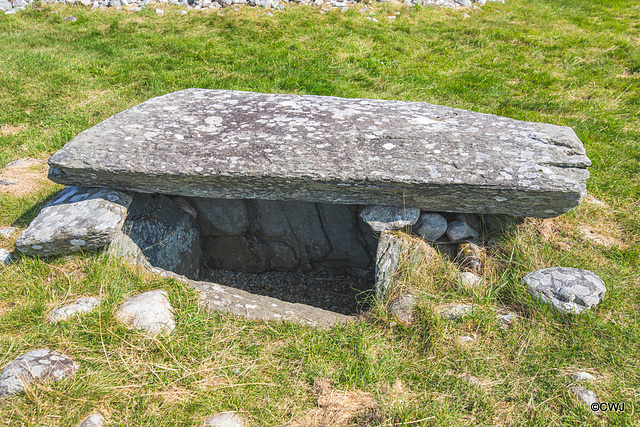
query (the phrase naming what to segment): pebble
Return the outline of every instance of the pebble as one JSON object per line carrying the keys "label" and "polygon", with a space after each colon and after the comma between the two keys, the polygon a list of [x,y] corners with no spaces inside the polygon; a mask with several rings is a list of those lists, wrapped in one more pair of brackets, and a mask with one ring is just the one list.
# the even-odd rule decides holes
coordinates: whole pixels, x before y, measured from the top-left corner
{"label": "pebble", "polygon": [[457,320],[471,314],[473,310],[471,305],[463,304],[451,304],[441,308],[440,311],[441,316],[450,320]]}
{"label": "pebble", "polygon": [[579,371],[571,373],[567,376],[572,379],[576,381],[592,381],[597,379],[594,376],[587,372],[583,371]]}
{"label": "pebble", "polygon": [[156,8],[155,11],[156,14],[160,16],[163,16],[164,12],[164,10],[159,8]]}
{"label": "pebble", "polygon": [[476,386],[480,386],[480,381],[475,377],[468,375],[464,375],[466,376],[461,377],[462,380],[467,382],[471,384]]}
{"label": "pebble", "polygon": [[471,336],[461,336],[457,338],[459,344],[463,345],[468,344],[474,341],[474,338]]}
{"label": "pebble", "polygon": [[65,320],[75,315],[78,315],[89,312],[96,308],[100,304],[100,299],[95,297],[81,297],[73,303],[57,309],[50,313],[47,319],[49,323],[53,323]]}
{"label": "pebble", "polygon": [[67,16],[63,18],[65,19],[63,20],[71,22],[76,22],[77,20],[77,18],[73,16]]}
{"label": "pebble", "polygon": [[9,265],[12,261],[12,254],[7,249],[1,248],[0,249],[0,263],[4,265]]}
{"label": "pebble", "polygon": [[74,375],[78,368],[74,361],[69,357],[61,353],[47,349],[38,349],[26,353],[15,359],[4,368],[0,374],[0,397],[17,393],[23,391],[25,387],[38,383],[50,380],[50,381],[57,382]]}
{"label": "pebble", "polygon": [[389,315],[393,317],[403,324],[410,325],[414,320],[414,311],[416,303],[415,297],[409,293],[403,293],[392,300],[389,305],[388,311]]}
{"label": "pebble", "polygon": [[181,15],[186,15],[187,13],[187,11],[185,10],[178,10],[178,13]]}
{"label": "pebble", "polygon": [[508,329],[513,326],[518,317],[516,314],[512,313],[508,313],[504,314],[498,314],[496,315],[496,319],[498,323],[498,326],[502,329]]}
{"label": "pebble", "polygon": [[[8,186],[11,185],[15,185],[19,183],[19,181],[13,180],[4,179],[0,179],[0,185]],[[9,12],[14,12],[12,11],[8,11],[4,13],[7,14],[9,14]]]}
{"label": "pebble", "polygon": [[205,426],[212,427],[241,427],[245,426],[243,418],[239,416],[236,412],[223,412],[209,417],[205,422]]}
{"label": "pebble", "polygon": [[0,228],[0,236],[4,237],[8,237],[12,234],[17,230],[15,227],[2,227],[4,228]]}
{"label": "pebble", "polygon": [[147,334],[153,336],[163,333],[169,334],[175,329],[175,321],[172,307],[167,297],[166,291],[162,290],[154,290],[133,296],[127,299],[118,309],[115,314],[116,319],[125,324],[143,331]]}
{"label": "pebble", "polygon": [[468,288],[472,288],[478,286],[482,282],[482,278],[471,272],[463,272],[458,275],[458,279],[463,286]]}
{"label": "pebble", "polygon": [[87,417],[80,425],[79,427],[103,427],[106,423],[106,421],[102,414],[98,412],[96,412]]}

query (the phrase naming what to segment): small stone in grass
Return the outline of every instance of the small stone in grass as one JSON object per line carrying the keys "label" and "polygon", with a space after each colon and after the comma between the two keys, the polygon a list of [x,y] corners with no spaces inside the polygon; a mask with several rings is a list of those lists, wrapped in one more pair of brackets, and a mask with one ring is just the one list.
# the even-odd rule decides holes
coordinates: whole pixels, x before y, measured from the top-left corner
{"label": "small stone in grass", "polygon": [[458,279],[463,286],[466,287],[470,288],[475,287],[481,284],[482,280],[482,278],[471,272],[463,272],[458,275]]}
{"label": "small stone in grass", "polygon": [[14,227],[2,227],[4,228],[0,228],[0,236],[3,237],[8,237],[16,231],[16,228]]}
{"label": "small stone in grass", "polygon": [[569,391],[581,401],[588,409],[593,411],[591,407],[592,403],[597,403],[597,398],[596,394],[592,391],[578,386],[569,387]]}
{"label": "small stone in grass", "polygon": [[205,426],[212,427],[244,427],[244,422],[243,418],[239,416],[236,412],[223,412],[209,417],[205,422]]}
{"label": "small stone in grass", "polygon": [[442,308],[440,311],[441,316],[450,320],[457,320],[462,318],[472,313],[472,306],[465,304],[451,304]]}
{"label": "small stone in grass", "polygon": [[77,20],[77,18],[73,16],[67,16],[63,18],[65,19],[63,20],[71,22],[76,22]]}
{"label": "small stone in grass", "polygon": [[74,361],[69,357],[61,353],[47,349],[38,349],[26,353],[15,359],[4,368],[0,374],[0,397],[20,392],[31,385],[49,380],[55,382],[60,381],[74,375],[78,368]]}
{"label": "small stone in grass", "polygon": [[57,309],[50,313],[47,319],[50,323],[53,323],[66,320],[72,316],[89,312],[99,305],[101,299],[94,297],[81,297],[73,303]]}
{"label": "small stone in grass", "polygon": [[141,330],[150,335],[155,336],[161,333],[170,334],[175,327],[175,320],[172,311],[172,307],[167,297],[166,291],[160,290],[155,290],[133,296],[127,299],[118,309],[115,315],[116,319],[125,324]]}
{"label": "small stone in grass", "polygon": [[406,325],[413,323],[414,319],[414,310],[416,302],[415,298],[412,294],[408,293],[404,293],[393,299],[390,303],[388,311],[390,315],[398,320],[402,323]]}
{"label": "small stone in grass", "polygon": [[105,425],[106,421],[104,417],[98,412],[96,412],[87,417],[80,425],[79,427],[102,427]]}
{"label": "small stone in grass", "polygon": [[163,16],[164,12],[164,10],[159,8],[156,8],[155,11],[157,15],[162,16]]}
{"label": "small stone in grass", "polygon": [[8,250],[1,248],[0,249],[0,265],[7,265],[11,263],[12,261],[12,254]]}
{"label": "small stone in grass", "polygon": [[576,372],[570,373],[568,376],[572,379],[576,381],[589,381],[596,380],[596,378],[592,375],[587,372],[583,371],[578,371]]}

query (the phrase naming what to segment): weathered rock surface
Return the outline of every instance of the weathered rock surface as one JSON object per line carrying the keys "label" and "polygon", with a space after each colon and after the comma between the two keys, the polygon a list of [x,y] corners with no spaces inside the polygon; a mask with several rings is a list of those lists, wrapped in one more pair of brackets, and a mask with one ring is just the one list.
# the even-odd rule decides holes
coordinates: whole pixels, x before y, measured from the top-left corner
{"label": "weathered rock surface", "polygon": [[420,210],[413,208],[405,208],[398,206],[367,206],[361,211],[360,216],[364,222],[368,224],[375,232],[399,230],[416,223],[420,214]]}
{"label": "weathered rock surface", "polygon": [[[153,196],[146,194],[136,194],[129,208],[129,212],[123,227],[124,232],[140,249],[151,265],[163,268],[196,279],[200,278],[202,262],[202,242],[198,226],[195,219],[181,209],[169,198],[161,195]],[[133,259],[139,258],[139,253],[126,239],[113,246],[112,254],[119,250],[122,257]]]}
{"label": "weathered rock surface", "polygon": [[388,311],[389,315],[395,318],[405,325],[413,324],[414,318],[414,311],[416,303],[415,297],[409,293],[404,293],[392,299],[389,304]]}
{"label": "weathered rock surface", "polygon": [[521,216],[554,217],[578,205],[585,196],[589,162],[581,142],[570,128],[522,121],[423,103],[381,100],[271,94],[219,90],[187,89],[153,99],[116,115],[80,134],[50,158],[50,179],[63,184],[90,184],[143,192],[202,197],[295,200],[347,204],[407,206],[426,210],[509,214]]}
{"label": "weathered rock surface", "polygon": [[384,295],[388,290],[396,273],[402,259],[402,253],[408,250],[408,245],[400,238],[389,232],[382,232],[378,245],[376,259],[375,284],[376,294],[380,297]]}
{"label": "weathered rock surface", "polygon": [[205,426],[216,427],[241,427],[245,426],[243,418],[239,416],[236,412],[223,412],[210,417],[205,420]]}
{"label": "weathered rock surface", "polygon": [[26,353],[15,359],[0,372],[0,397],[20,392],[32,384],[47,381],[57,382],[74,375],[78,368],[74,361],[69,357],[59,352],[46,349],[38,349]]}
{"label": "weathered rock surface", "polygon": [[201,295],[200,304],[208,309],[232,314],[252,319],[267,320],[290,321],[327,329],[335,325],[353,322],[355,317],[342,314],[299,303],[293,303],[270,297],[251,293],[231,287],[209,282],[191,280],[159,268],[155,268],[151,270],[162,276],[172,277],[195,288]]}
{"label": "weathered rock surface", "polygon": [[515,313],[511,313],[507,312],[505,313],[500,313],[496,314],[496,318],[498,325],[501,329],[507,329],[511,328],[516,321],[517,321],[518,317]]}
{"label": "weathered rock surface", "polygon": [[458,320],[471,314],[473,310],[472,306],[465,304],[451,304],[446,306],[445,306],[440,309],[440,315],[445,318],[451,320]]}
{"label": "weathered rock surface", "polygon": [[47,320],[51,323],[67,320],[70,316],[78,315],[89,312],[96,308],[100,304],[100,299],[95,297],[81,297],[73,303],[57,309],[50,313]]}
{"label": "weathered rock surface", "polygon": [[109,256],[123,259],[130,264],[145,267],[151,267],[151,265],[139,246],[125,233],[121,232],[110,244],[107,252]]}
{"label": "weathered rock surface", "polygon": [[523,278],[523,282],[531,294],[545,302],[552,304],[558,312],[579,314],[585,310],[597,306],[602,300],[606,291],[605,283],[592,271],[563,267],[550,268],[540,269],[528,274]]}
{"label": "weathered rock surface", "polygon": [[463,272],[459,274],[458,275],[458,279],[463,286],[471,288],[474,287],[479,286],[483,279],[472,272]]}
{"label": "weathered rock surface", "polygon": [[128,194],[111,189],[79,187],[71,186],[63,190],[52,202],[45,206],[24,232],[20,235],[15,244],[17,249],[22,253],[33,256],[43,256],[64,254],[77,251],[100,248],[110,243],[117,235],[121,229],[132,199]]}
{"label": "weathered rock surface", "polygon": [[103,427],[106,423],[106,421],[102,414],[98,413],[94,413],[89,416],[81,423],[79,427]]}
{"label": "weathered rock surface", "polygon": [[141,330],[150,335],[155,336],[162,333],[169,334],[175,329],[175,321],[172,307],[167,297],[166,291],[160,290],[154,290],[133,296],[127,299],[118,309],[115,314],[116,319],[125,324]]}
{"label": "weathered rock surface", "polygon": [[7,238],[16,231],[16,228],[14,227],[4,227],[0,228],[0,237],[1,237]]}
{"label": "weathered rock surface", "polygon": [[428,242],[433,242],[445,234],[447,230],[447,220],[442,215],[435,213],[425,213],[420,215],[419,220],[416,225],[415,232],[423,239]]}

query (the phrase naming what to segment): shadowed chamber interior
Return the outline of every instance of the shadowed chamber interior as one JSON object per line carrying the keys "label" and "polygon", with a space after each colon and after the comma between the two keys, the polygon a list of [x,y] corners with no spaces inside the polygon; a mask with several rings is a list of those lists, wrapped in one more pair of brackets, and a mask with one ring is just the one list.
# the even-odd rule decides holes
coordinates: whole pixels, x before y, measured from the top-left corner
{"label": "shadowed chamber interior", "polygon": [[203,279],[291,302],[303,303],[347,314],[354,314],[357,309],[357,300],[363,300],[364,296],[357,296],[373,287],[376,248],[378,240],[371,229],[359,216],[360,206],[292,201],[191,198],[187,199],[197,212],[196,218],[202,238],[202,249],[205,268]]}

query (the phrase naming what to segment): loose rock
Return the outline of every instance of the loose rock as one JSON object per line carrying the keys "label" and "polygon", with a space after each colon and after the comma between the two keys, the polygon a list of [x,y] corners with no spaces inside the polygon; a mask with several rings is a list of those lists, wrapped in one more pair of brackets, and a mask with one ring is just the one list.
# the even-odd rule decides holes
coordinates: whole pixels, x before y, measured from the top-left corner
{"label": "loose rock", "polygon": [[395,206],[366,206],[359,215],[363,221],[370,225],[373,230],[377,232],[398,230],[416,223],[420,215],[420,210],[413,208],[406,208]]}
{"label": "loose rock", "polygon": [[0,228],[0,237],[4,237],[6,238],[8,237],[16,231],[16,228],[14,227],[2,227],[4,228]]}
{"label": "loose rock", "polygon": [[474,337],[470,336],[461,336],[457,338],[458,343],[462,345],[465,345],[470,343],[474,341]]}
{"label": "loose rock", "polygon": [[503,314],[500,313],[496,315],[496,319],[498,323],[498,326],[502,329],[508,329],[513,326],[518,317],[517,315],[513,313],[509,313]]}
{"label": "loose rock", "polygon": [[471,272],[463,272],[457,275],[458,279],[464,287],[472,288],[477,286],[481,284],[482,280],[482,278]]}
{"label": "loose rock", "polygon": [[65,189],[50,203],[45,207],[18,238],[15,244],[17,249],[24,254],[32,256],[44,256],[64,254],[82,250],[89,250],[103,247],[110,243],[119,233],[127,214],[127,209],[132,199],[128,194],[116,190],[99,188],[75,187],[71,186]]}
{"label": "loose rock", "polygon": [[389,305],[388,310],[389,315],[395,318],[402,323],[409,326],[414,320],[414,310],[416,303],[415,297],[409,293],[403,293],[392,300]]}
{"label": "loose rock", "polygon": [[74,375],[78,368],[74,361],[69,357],[61,353],[47,349],[38,349],[26,353],[17,358],[4,368],[0,374],[0,397],[17,393],[23,391],[24,388],[36,383],[47,381],[57,382]]}
{"label": "loose rock", "polygon": [[205,426],[214,427],[244,427],[244,422],[243,418],[239,416],[236,412],[223,412],[210,417],[205,421]]}
{"label": "loose rock", "polygon": [[572,379],[576,381],[589,381],[596,380],[596,377],[595,377],[589,373],[584,371],[578,371],[576,372],[571,373],[567,376]]}
{"label": "loose rock", "polygon": [[419,220],[416,225],[416,233],[423,239],[428,242],[433,242],[445,234],[447,230],[447,221],[442,215],[435,213],[425,213],[420,215]]}
{"label": "loose rock", "polygon": [[461,377],[462,380],[467,382],[475,386],[480,386],[480,381],[475,377],[468,375],[464,375],[466,376]]}
{"label": "loose rock", "polygon": [[81,423],[79,427],[103,427],[106,423],[106,421],[104,417],[98,412],[92,414],[88,417]]}
{"label": "loose rock", "polygon": [[3,248],[0,248],[0,264],[5,265],[9,265],[12,261],[12,253],[7,250]]}
{"label": "loose rock", "polygon": [[81,297],[73,303],[55,310],[48,316],[47,320],[51,323],[67,320],[69,317],[86,313],[91,311],[99,305],[101,299],[94,297]]}
{"label": "loose rock", "polygon": [[460,221],[454,221],[448,224],[447,233],[449,239],[453,242],[476,239],[479,237],[479,233],[470,227],[466,222]]}
{"label": "loose rock", "polygon": [[523,282],[531,294],[545,302],[552,304],[555,309],[562,313],[570,313],[579,314],[598,305],[602,300],[606,291],[605,283],[592,271],[563,267],[550,268],[540,269],[528,274],[523,278]]}
{"label": "loose rock", "polygon": [[451,304],[441,308],[440,312],[441,316],[450,320],[457,320],[471,314],[473,310],[471,305],[463,304]]}
{"label": "loose rock", "polygon": [[569,391],[581,401],[590,410],[592,410],[591,407],[592,404],[597,402],[597,397],[594,392],[584,388],[576,386],[569,387]]}
{"label": "loose rock", "polygon": [[160,290],[154,290],[131,297],[124,302],[118,309],[115,314],[116,319],[125,324],[141,330],[152,336],[156,336],[161,333],[169,334],[175,329],[175,321],[173,313],[173,309],[167,297],[166,291]]}

